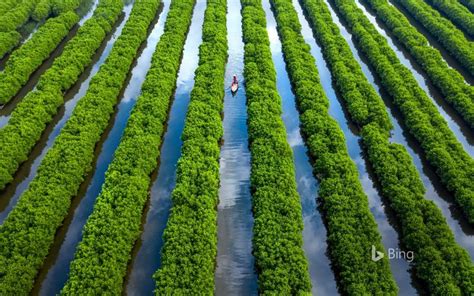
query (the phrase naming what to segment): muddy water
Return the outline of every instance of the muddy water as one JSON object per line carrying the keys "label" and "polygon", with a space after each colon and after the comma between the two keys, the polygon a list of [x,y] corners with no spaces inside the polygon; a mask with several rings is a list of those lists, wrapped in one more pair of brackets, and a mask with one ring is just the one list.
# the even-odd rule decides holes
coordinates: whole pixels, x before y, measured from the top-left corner
{"label": "muddy water", "polygon": [[389,46],[393,49],[401,63],[411,71],[418,83],[431,99],[436,107],[439,113],[445,120],[457,139],[462,145],[467,153],[473,157],[474,157],[474,133],[456,112],[454,109],[445,102],[441,94],[430,82],[427,76],[412,58],[402,45],[398,43],[383,24],[377,21],[375,17],[370,12],[368,8],[356,1],[358,7],[363,11],[366,16],[375,27],[378,32],[388,41]]}
{"label": "muddy water", "polygon": [[[361,148],[360,138],[357,134],[356,129],[348,119],[349,118],[337,97],[335,89],[333,88],[331,75],[326,63],[323,58],[320,48],[312,36],[312,32],[308,23],[304,16],[298,1],[293,1],[295,7],[298,13],[302,29],[302,33],[306,41],[311,46],[311,52],[316,60],[316,64],[318,68],[322,85],[330,102],[329,114],[337,120],[345,135],[347,147],[350,155],[357,167],[360,181],[369,200],[370,209],[376,220],[378,229],[382,236],[382,241],[386,249],[391,248],[399,248],[398,234],[393,225],[392,217],[392,213],[386,211],[385,206],[373,181],[374,177],[367,164]],[[392,272],[396,280],[402,294],[415,294],[415,289],[411,284],[411,275],[409,263],[404,260],[392,260],[390,264]],[[321,278],[315,277],[315,292],[320,293],[318,285],[328,284],[334,281],[333,276],[328,276],[326,271]],[[324,243],[324,248],[321,248],[320,253],[313,255],[319,258],[326,256],[322,253],[328,248]],[[284,64],[276,63],[277,69],[282,68],[284,72]],[[319,244],[325,242],[325,236],[323,237],[318,237]],[[311,166],[307,164],[307,174],[311,176]],[[290,87],[289,80],[286,85],[281,88],[286,89]],[[319,223],[319,227],[322,228],[321,218],[318,217]],[[313,270],[312,263],[310,259],[310,269]],[[300,165],[296,161],[296,169]],[[320,272],[320,267],[314,268]],[[272,40],[277,40],[277,35]],[[317,195],[313,192],[313,198]],[[332,283],[330,287],[335,288]]]}
{"label": "muddy water", "polygon": [[[252,203],[250,191],[250,153],[248,147],[248,140],[245,85],[244,81],[240,80],[239,89],[234,96],[227,86],[224,100],[224,137],[220,157],[220,183],[218,213],[218,236],[217,265],[215,275],[215,295],[257,295],[257,277],[254,267],[254,258],[252,254],[253,220],[252,211]],[[228,32],[229,54],[226,72],[226,86],[230,84],[234,73],[240,79],[243,79],[243,63],[244,45],[242,40],[241,13],[240,0],[228,0],[227,28]]]}
{"label": "muddy water", "polygon": [[146,211],[146,218],[142,235],[134,249],[132,261],[129,265],[129,273],[126,279],[126,294],[131,295],[152,295],[155,287],[155,282],[152,277],[160,265],[161,259],[162,235],[168,218],[171,205],[171,194],[176,181],[176,166],[181,153],[181,136],[184,126],[185,118],[192,88],[194,84],[194,73],[198,63],[199,46],[202,39],[202,29],[206,0],[198,0],[194,9],[190,30],[185,44],[182,63],[178,76],[177,87],[173,104],[170,111],[168,124],[161,149],[158,173],[152,184],[149,204]]}
{"label": "muddy water", "polygon": [[383,99],[386,105],[394,127],[392,131],[391,141],[401,144],[405,147],[411,156],[423,182],[426,190],[425,198],[435,202],[442,212],[455,237],[457,243],[467,250],[474,261],[474,227],[470,226],[459,208],[454,205],[454,200],[451,194],[445,189],[435,171],[428,162],[417,142],[408,132],[401,115],[396,108],[391,102],[389,94],[385,92],[378,77],[368,65],[369,64],[364,55],[356,49],[350,33],[346,30],[346,25],[334,11],[330,5],[329,7],[334,21],[341,31],[342,35],[348,43],[354,56],[360,65],[365,75]]}
{"label": "muddy water", "polygon": [[128,5],[124,7],[124,16],[119,21],[118,26],[113,33],[103,49],[101,49],[101,54],[91,69],[87,74],[87,78],[83,81],[77,90],[77,85],[67,93],[65,97],[66,103],[60,109],[53,121],[44,132],[40,141],[34,148],[27,162],[23,163],[15,176],[14,181],[5,188],[1,195],[0,204],[0,225],[4,221],[8,214],[16,204],[22,193],[28,188],[29,184],[36,174],[39,165],[61,130],[64,125],[71,115],[73,110],[77,103],[86,93],[92,78],[97,72],[109,54],[124,25],[130,14],[132,6]]}
{"label": "muddy water", "polygon": [[[61,55],[68,41],[72,39],[76,34],[79,27],[83,25],[84,22],[91,18],[99,0],[94,0],[93,4],[91,8],[81,19],[78,25],[73,26],[73,27],[68,34],[59,44],[56,48],[51,54],[35,72],[31,75],[29,80],[12,99],[9,103],[1,107],[0,112],[0,128],[4,127],[7,123],[13,110],[22,99],[31,91],[35,88],[37,84],[39,79],[44,72],[50,68],[56,58]],[[9,56],[0,62],[0,71],[3,71],[4,68]]]}
{"label": "muddy water", "polygon": [[112,159],[126,125],[129,116],[139,94],[147,72],[150,67],[152,55],[163,32],[164,24],[169,8],[169,0],[165,0],[163,11],[158,20],[150,27],[148,41],[142,45],[137,54],[138,58],[133,65],[133,69],[126,82],[126,87],[120,97],[120,101],[113,119],[98,146],[93,172],[82,185],[78,196],[73,202],[73,209],[68,216],[64,224],[59,231],[53,247],[47,258],[46,263],[40,273],[34,290],[34,294],[47,295],[54,295],[60,291],[66,281],[70,263],[73,258],[75,250],[82,237],[82,229],[92,211],[96,198],[99,194],[105,178],[105,173]]}
{"label": "muddy water", "polygon": [[[456,70],[463,76],[467,83],[474,85],[474,76],[469,73],[461,63],[451,56],[449,52],[445,49],[441,43],[417,21],[402,7],[396,3],[390,1],[386,1],[391,5],[394,6],[407,18],[411,25],[427,39],[429,44],[440,52],[444,59],[450,67]],[[366,4],[366,1],[362,0],[362,3]],[[372,10],[366,6],[368,10],[372,12]]]}

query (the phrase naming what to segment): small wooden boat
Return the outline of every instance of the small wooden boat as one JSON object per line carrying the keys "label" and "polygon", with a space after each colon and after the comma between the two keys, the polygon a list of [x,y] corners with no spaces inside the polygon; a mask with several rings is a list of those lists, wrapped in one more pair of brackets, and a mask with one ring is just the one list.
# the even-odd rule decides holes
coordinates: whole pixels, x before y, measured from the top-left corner
{"label": "small wooden boat", "polygon": [[231,86],[231,90],[232,94],[235,94],[237,91],[239,86],[238,83],[237,75],[233,75],[233,78]]}
{"label": "small wooden boat", "polygon": [[238,89],[239,86],[238,83],[232,83],[231,87],[231,91],[232,93],[236,93]]}

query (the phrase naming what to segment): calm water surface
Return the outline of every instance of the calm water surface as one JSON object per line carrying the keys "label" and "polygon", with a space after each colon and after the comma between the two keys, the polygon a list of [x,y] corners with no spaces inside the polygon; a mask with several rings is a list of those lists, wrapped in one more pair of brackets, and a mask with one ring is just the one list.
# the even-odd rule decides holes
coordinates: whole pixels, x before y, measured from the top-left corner
{"label": "calm water surface", "polygon": [[[57,47],[51,54],[42,64],[30,77],[28,81],[10,101],[5,105],[1,107],[0,112],[0,129],[7,124],[11,114],[13,110],[21,100],[25,97],[27,93],[35,89],[39,79],[44,72],[50,68],[56,58],[62,54],[64,48],[70,39],[71,39],[75,36],[80,25],[92,17],[93,13],[93,9],[97,6],[98,0],[94,0],[91,7],[88,11],[81,19],[78,25],[73,26],[66,37],[61,41]],[[4,68],[9,56],[8,56],[0,61],[0,71],[3,71]],[[96,60],[94,58],[94,63]]]}
{"label": "calm water surface", "polygon": [[82,185],[78,196],[73,202],[73,210],[59,231],[53,248],[49,255],[36,283],[35,291],[39,290],[40,295],[53,295],[58,293],[66,281],[70,263],[73,259],[75,250],[82,237],[82,229],[92,211],[96,198],[99,194],[105,178],[105,173],[119,143],[131,111],[138,96],[146,74],[151,64],[151,58],[159,39],[163,32],[164,24],[170,1],[165,1],[163,11],[159,19],[155,17],[155,21],[150,27],[149,36],[146,42],[141,46],[137,55],[139,57],[132,66],[132,71],[124,85],[127,85],[120,97],[120,102],[113,119],[98,146],[93,171]]}
{"label": "calm water surface", "polygon": [[[361,148],[361,142],[356,129],[350,121],[348,115],[343,107],[336,94],[337,93],[332,84],[332,76],[322,55],[321,49],[312,36],[312,31],[302,11],[300,4],[295,0],[293,3],[297,11],[302,27],[302,33],[306,41],[310,46],[311,52],[315,58],[323,88],[330,102],[329,114],[337,120],[345,135],[349,154],[357,166],[360,181],[368,198],[370,209],[378,225],[378,229],[382,236],[382,241],[386,249],[399,247],[399,243],[398,234],[394,226],[392,213],[388,212],[385,204],[378,191],[375,182],[374,184],[375,177],[368,164]],[[392,272],[402,293],[407,294],[414,294],[414,288],[411,283],[411,273],[409,263],[404,260],[394,260],[390,263]],[[322,282],[327,284],[327,280],[323,279]]]}
{"label": "calm water surface", "polygon": [[391,102],[390,96],[384,90],[377,76],[368,65],[365,56],[356,49],[350,34],[347,30],[344,22],[340,19],[331,6],[329,6],[333,19],[341,31],[343,36],[349,44],[352,51],[361,66],[364,73],[374,87],[381,95],[385,102],[394,127],[391,140],[401,144],[405,147],[413,159],[414,163],[417,168],[426,190],[425,198],[431,200],[436,203],[442,212],[455,237],[457,243],[467,250],[474,261],[474,227],[468,223],[458,206],[456,205],[452,194],[448,192],[437,175],[434,169],[428,162],[421,148],[414,137],[409,134],[408,130],[404,124],[402,116]]}
{"label": "calm water surface", "polygon": [[2,193],[2,197],[0,200],[0,225],[5,220],[9,213],[14,207],[23,192],[28,188],[29,184],[33,179],[42,160],[60,132],[62,128],[71,115],[77,103],[86,93],[92,78],[98,71],[100,67],[105,61],[109,54],[116,40],[120,34],[130,14],[132,6],[128,5],[124,7],[124,16],[120,21],[118,27],[114,30],[112,35],[105,45],[105,48],[101,49],[98,58],[91,69],[81,75],[79,89],[77,83],[65,96],[66,103],[61,107],[51,123],[43,134],[40,140],[33,149],[27,162],[23,163],[16,174],[13,182],[8,185]]}
{"label": "calm water surface", "polygon": [[292,90],[290,82],[282,52],[281,44],[276,27],[276,21],[268,1],[264,1],[264,6],[267,16],[267,29],[269,34],[273,60],[277,74],[277,88],[282,100],[283,115],[282,116],[287,132],[287,140],[293,151],[297,185],[297,189],[301,199],[304,227],[303,233],[304,251],[309,263],[309,267],[312,284],[312,293],[318,295],[338,295],[337,286],[334,275],[331,269],[331,264],[327,252],[327,233],[320,213],[317,207],[316,200],[318,196],[319,185],[312,172],[312,167],[300,131],[299,113],[296,107],[296,100]]}
{"label": "calm water surface", "polygon": [[199,46],[202,39],[202,29],[206,0],[198,0],[194,9],[191,25],[185,45],[181,67],[179,72],[175,97],[169,115],[167,130],[163,139],[157,176],[152,184],[149,205],[147,205],[146,218],[142,235],[134,249],[132,261],[129,266],[130,270],[126,280],[126,295],[152,295],[156,284],[152,277],[160,266],[161,260],[161,248],[163,244],[162,236],[168,218],[171,205],[171,193],[176,183],[176,166],[181,153],[181,136],[184,126],[185,118],[192,88],[194,84],[194,73],[198,63]]}
{"label": "calm water surface", "polygon": [[229,54],[225,78],[226,86],[230,85],[233,75],[236,74],[240,80],[239,90],[235,95],[231,94],[229,87],[226,87],[224,102],[224,116],[223,120],[224,136],[220,157],[220,183],[218,213],[218,237],[217,264],[215,276],[215,295],[257,295],[257,277],[254,267],[254,258],[252,254],[253,220],[250,187],[250,155],[248,142],[245,84],[243,80],[243,63],[244,45],[242,40],[241,13],[240,0],[228,0],[227,28],[228,32]]}
{"label": "calm water surface", "polygon": [[446,103],[442,97],[441,93],[432,85],[424,72],[420,68],[403,46],[396,41],[384,25],[376,20],[375,16],[371,14],[367,7],[356,1],[358,7],[363,11],[366,16],[375,27],[378,32],[387,40],[389,45],[395,53],[402,64],[410,70],[420,86],[431,99],[436,107],[440,115],[444,118],[452,132],[464,148],[467,153],[474,157],[474,133],[456,112],[453,108]]}

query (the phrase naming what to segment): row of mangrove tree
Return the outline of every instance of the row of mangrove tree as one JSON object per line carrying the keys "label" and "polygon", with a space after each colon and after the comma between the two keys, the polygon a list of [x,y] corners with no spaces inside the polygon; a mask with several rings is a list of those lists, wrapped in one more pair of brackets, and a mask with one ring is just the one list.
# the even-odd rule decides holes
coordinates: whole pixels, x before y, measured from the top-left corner
{"label": "row of mangrove tree", "polygon": [[169,108],[176,84],[179,67],[186,37],[191,21],[195,0],[171,1],[171,4],[164,30],[152,59],[152,63],[142,87],[142,92],[133,109],[113,159],[107,170],[102,190],[96,201],[93,211],[84,228],[82,241],[78,245],[74,259],[71,264],[69,278],[62,292],[64,295],[93,294],[120,294],[133,247],[141,232],[143,209],[148,198],[152,172],[156,169]]}

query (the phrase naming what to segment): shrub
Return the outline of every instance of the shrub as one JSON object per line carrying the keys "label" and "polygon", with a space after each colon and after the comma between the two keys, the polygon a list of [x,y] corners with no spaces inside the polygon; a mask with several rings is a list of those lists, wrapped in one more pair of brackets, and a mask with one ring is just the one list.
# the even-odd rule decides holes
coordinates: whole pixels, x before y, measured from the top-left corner
{"label": "shrub", "polygon": [[120,143],[108,168],[102,190],[96,201],[94,209],[85,226],[82,239],[77,248],[74,259],[71,264],[70,276],[62,292],[67,295],[88,294],[120,294],[130,255],[135,242],[139,238],[142,214],[147,199],[151,173],[156,168],[160,146],[171,98],[175,88],[181,57],[192,16],[195,0],[172,1],[163,33],[153,56],[151,65],[142,88],[142,93],[134,106]]}
{"label": "shrub", "polygon": [[226,0],[213,0],[207,2],[203,27],[202,44],[200,45],[199,64],[195,74],[195,83],[191,95],[182,138],[183,143],[182,152],[177,169],[177,183],[172,195],[172,208],[163,237],[164,241],[161,259],[161,268],[155,273],[157,295],[164,295],[169,293],[194,295],[203,294],[212,295],[214,290],[215,259],[217,252],[217,210],[219,186],[219,162],[220,140],[223,134],[220,114],[223,108],[225,66],[227,61]]}

